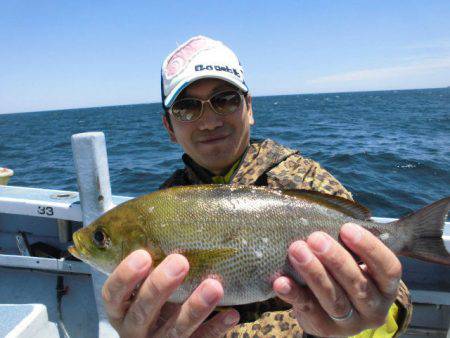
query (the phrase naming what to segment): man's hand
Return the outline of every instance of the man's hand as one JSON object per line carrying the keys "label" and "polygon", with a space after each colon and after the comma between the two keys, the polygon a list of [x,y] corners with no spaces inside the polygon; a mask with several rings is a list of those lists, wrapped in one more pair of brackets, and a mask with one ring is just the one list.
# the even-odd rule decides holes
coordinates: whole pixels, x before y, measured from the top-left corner
{"label": "man's hand", "polygon": [[302,241],[294,242],[289,248],[289,258],[292,265],[308,286],[300,286],[291,279],[286,277],[281,277],[275,280],[273,287],[279,297],[293,305],[293,309],[300,326],[308,333],[324,337],[333,336],[347,336],[356,334],[366,329],[379,327],[384,324],[389,309],[396,297],[402,271],[401,264],[395,255],[377,238],[368,231],[357,225],[348,223],[341,228],[340,236],[345,245],[359,257],[365,264],[362,268],[345,248],[328,235],[322,232],[316,232],[310,235],[306,242]]}
{"label": "man's hand", "polygon": [[[112,325],[122,337],[212,337],[222,337],[228,329],[236,325],[239,320],[239,313],[235,310],[231,310],[218,314],[208,321],[204,322],[223,296],[223,289],[221,284],[213,279],[205,279],[186,301],[181,306],[167,302],[169,297],[182,283],[189,270],[189,264],[185,257],[177,254],[170,255],[151,272],[152,261],[150,256],[145,250],[138,250],[129,255],[114,271],[105,283],[102,294],[107,314]],[[136,285],[141,285],[135,293]]]}

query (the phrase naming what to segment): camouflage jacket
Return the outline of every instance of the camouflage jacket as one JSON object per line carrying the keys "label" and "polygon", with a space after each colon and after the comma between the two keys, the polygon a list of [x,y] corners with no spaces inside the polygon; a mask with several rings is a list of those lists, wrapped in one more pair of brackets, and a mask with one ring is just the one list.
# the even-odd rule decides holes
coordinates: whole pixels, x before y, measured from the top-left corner
{"label": "camouflage jacket", "polygon": [[[319,191],[353,200],[352,195],[329,173],[313,160],[302,157],[299,152],[282,146],[268,139],[263,141],[252,141],[242,158],[236,170],[231,177],[230,184],[265,186],[277,189],[303,189]],[[225,337],[303,337],[303,332],[288,305],[277,298],[263,302],[244,305],[234,307],[241,313],[241,323],[229,331]],[[162,184],[160,188],[166,188],[175,186],[213,183],[210,172],[199,166],[186,154],[182,156],[186,168],[175,171],[169,179]],[[412,309],[408,290],[402,282],[397,299],[399,310],[397,321],[399,329],[395,336],[404,331],[409,323],[412,313]]]}

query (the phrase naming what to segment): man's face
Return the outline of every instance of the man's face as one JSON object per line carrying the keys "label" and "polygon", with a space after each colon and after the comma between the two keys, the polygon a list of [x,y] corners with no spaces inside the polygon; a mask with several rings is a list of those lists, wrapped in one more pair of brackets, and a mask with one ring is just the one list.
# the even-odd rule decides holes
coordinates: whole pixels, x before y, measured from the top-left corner
{"label": "man's face", "polygon": [[[251,104],[251,98],[247,96],[247,100],[244,99],[237,111],[225,116],[219,116],[212,110],[210,104],[206,103],[203,106],[203,114],[197,121],[191,122],[181,122],[170,116],[173,128],[171,129],[165,116],[163,121],[172,141],[179,143],[187,154],[198,164],[215,174],[223,174],[243,153],[249,143],[250,133],[250,126],[254,123]],[[188,86],[181,95],[184,97],[191,97],[203,100],[209,99],[213,94],[230,89],[235,89],[235,87],[225,81],[217,79],[204,79],[195,82]]]}

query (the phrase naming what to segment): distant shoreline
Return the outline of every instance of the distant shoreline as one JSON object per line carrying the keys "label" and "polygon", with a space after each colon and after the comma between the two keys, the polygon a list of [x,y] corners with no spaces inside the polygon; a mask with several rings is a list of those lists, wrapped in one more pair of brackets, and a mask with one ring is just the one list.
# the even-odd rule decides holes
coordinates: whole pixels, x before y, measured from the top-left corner
{"label": "distant shoreline", "polygon": [[[305,93],[289,93],[283,94],[263,95],[253,96],[253,98],[278,97],[276,96],[286,96],[319,95],[342,94],[365,93],[387,92],[404,91],[432,90],[445,89],[450,89],[450,85],[446,87],[418,88],[410,89],[396,89],[374,90],[349,91],[335,92]],[[68,111],[90,109],[101,109],[111,107],[121,107],[159,104],[160,106],[161,102],[147,102],[145,103],[133,103],[101,106],[66,108],[46,110],[28,111],[23,112],[1,113],[0,111],[0,116],[3,115],[19,114],[53,112]]]}

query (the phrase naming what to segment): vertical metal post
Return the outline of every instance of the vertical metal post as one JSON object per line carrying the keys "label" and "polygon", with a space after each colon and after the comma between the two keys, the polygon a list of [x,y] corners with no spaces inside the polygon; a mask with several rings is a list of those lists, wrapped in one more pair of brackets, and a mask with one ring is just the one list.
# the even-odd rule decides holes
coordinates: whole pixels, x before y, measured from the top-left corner
{"label": "vertical metal post", "polygon": [[69,221],[60,219],[57,219],[58,232],[58,236],[60,243],[67,243],[69,240],[69,230],[70,226]]}
{"label": "vertical metal post", "polygon": [[[75,165],[84,226],[86,226],[102,214],[113,207],[111,192],[105,137],[102,132],[90,132],[72,135],[72,147]],[[99,328],[98,337],[102,338],[119,336],[109,323],[103,305],[101,294],[101,290],[107,276],[92,268],[91,269],[93,283],[99,321]]]}

